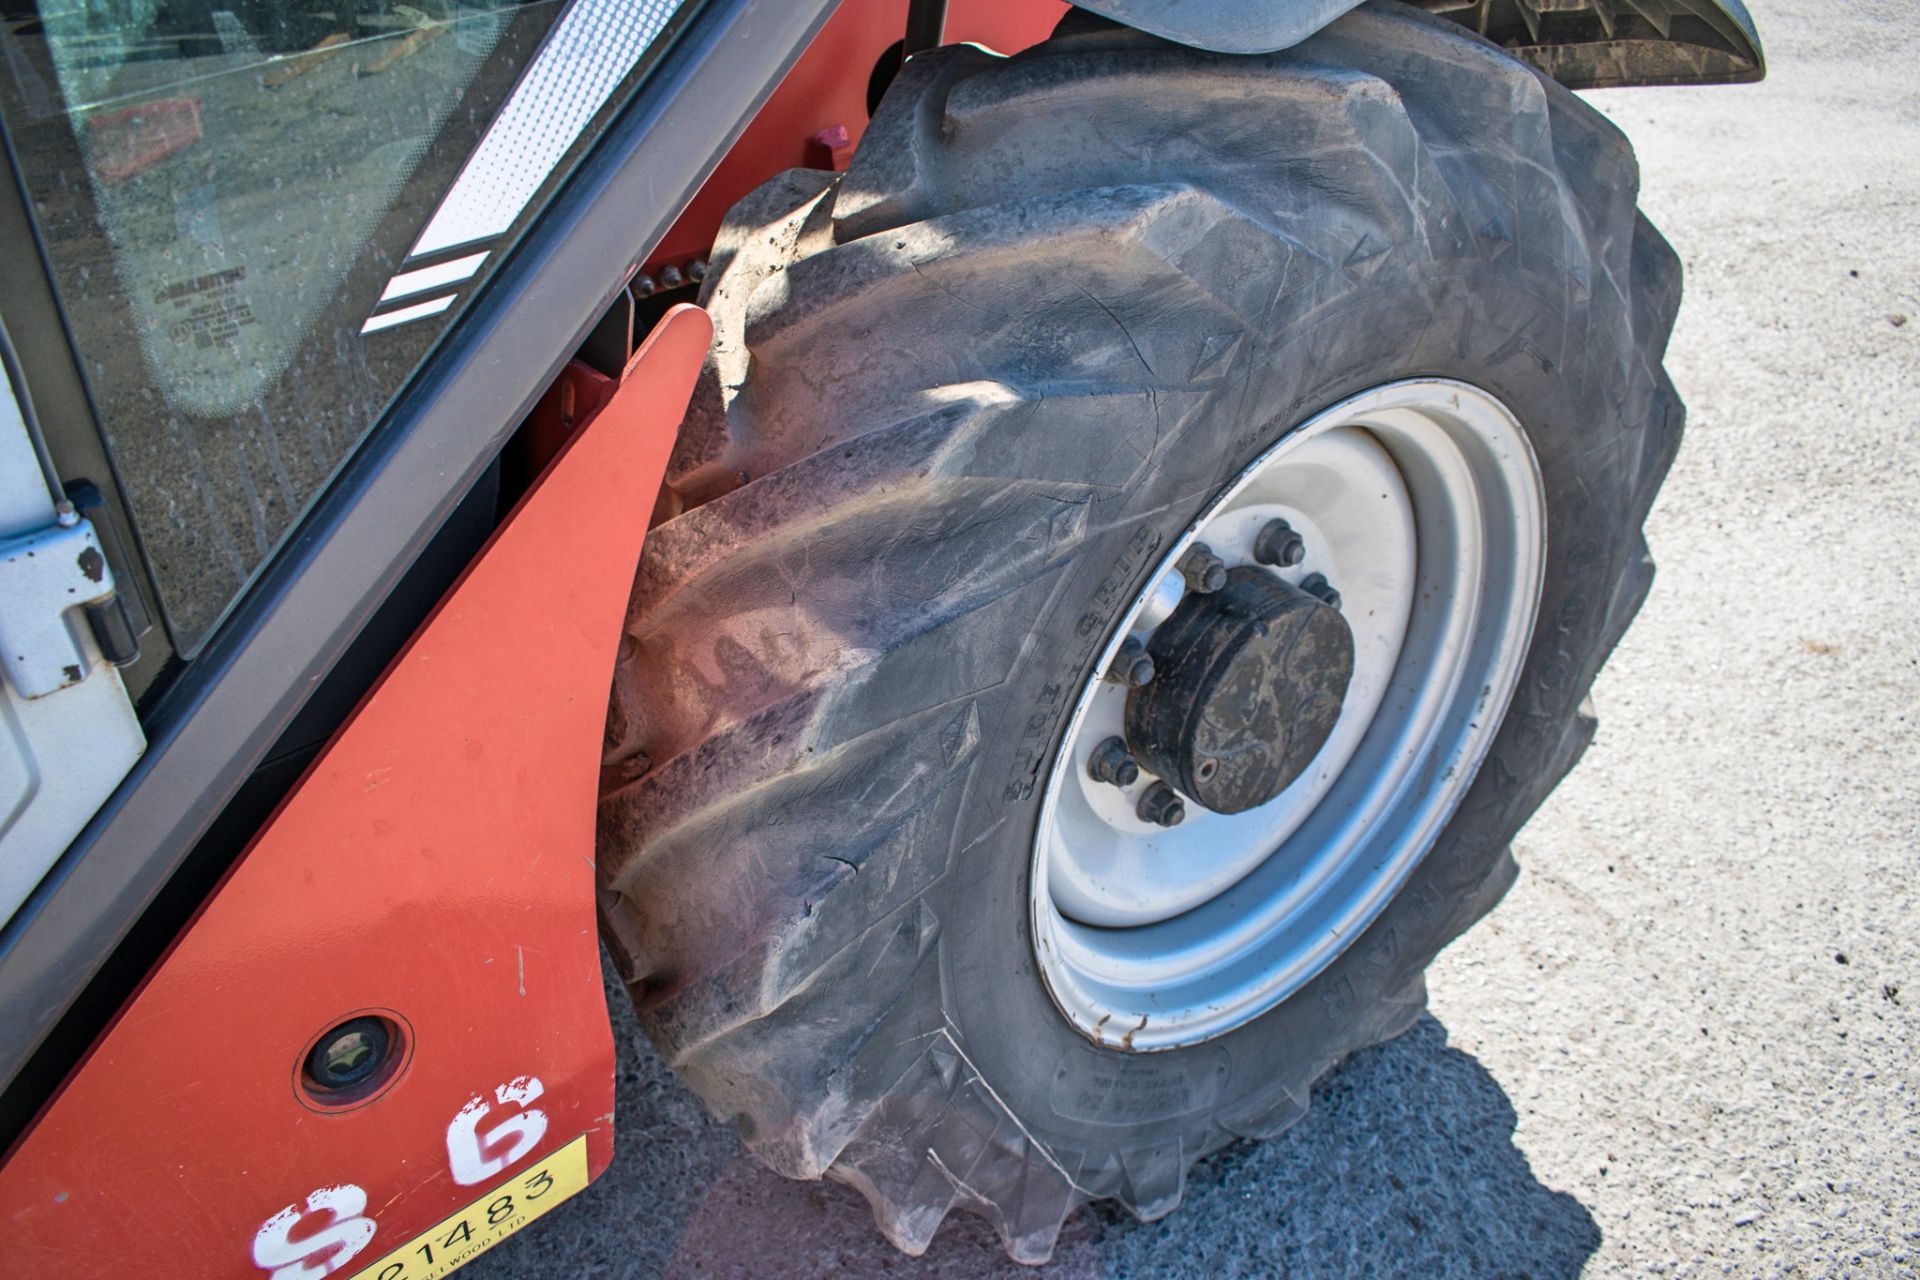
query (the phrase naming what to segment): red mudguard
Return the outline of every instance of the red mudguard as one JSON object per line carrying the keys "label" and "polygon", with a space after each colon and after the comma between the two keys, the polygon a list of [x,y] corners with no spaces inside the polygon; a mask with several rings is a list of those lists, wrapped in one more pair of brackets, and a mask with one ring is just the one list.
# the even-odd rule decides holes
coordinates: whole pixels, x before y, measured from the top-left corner
{"label": "red mudguard", "polygon": [[[594,814],[600,743],[621,621],[652,502],[712,331],[703,310],[670,311],[631,362],[617,391],[550,467],[374,688],[0,1169],[0,1273],[29,1277],[176,1276],[432,1280],[544,1211],[604,1169],[612,1156],[613,1048],[599,974],[594,915]],[[362,1013],[396,1030],[399,1043],[373,1095],[342,1100],[313,1088],[301,1065],[323,1033]]]}

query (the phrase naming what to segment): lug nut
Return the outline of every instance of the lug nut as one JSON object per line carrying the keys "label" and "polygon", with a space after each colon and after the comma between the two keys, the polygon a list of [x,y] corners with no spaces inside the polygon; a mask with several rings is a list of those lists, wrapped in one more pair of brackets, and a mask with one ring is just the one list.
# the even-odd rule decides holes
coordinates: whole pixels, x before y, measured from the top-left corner
{"label": "lug nut", "polygon": [[650,275],[642,273],[635,276],[631,284],[631,290],[636,298],[645,298],[654,295],[659,289],[658,282]]}
{"label": "lug nut", "polygon": [[1340,609],[1342,597],[1323,574],[1317,572],[1304,577],[1299,584],[1300,589],[1315,597],[1336,610]]}
{"label": "lug nut", "polygon": [[1122,738],[1115,736],[1107,739],[1094,750],[1089,761],[1089,773],[1097,781],[1119,787],[1128,787],[1139,779],[1140,768]]}
{"label": "lug nut", "polygon": [[1136,688],[1146,684],[1153,679],[1155,669],[1153,661],[1142,642],[1133,637],[1128,637],[1122,644],[1107,674],[1107,679],[1129,688]]}
{"label": "lug nut", "polygon": [[708,265],[705,259],[696,258],[687,264],[686,275],[689,280],[695,282],[700,282],[704,280],[707,273]]}
{"label": "lug nut", "polygon": [[1141,820],[1167,829],[1182,823],[1185,817],[1184,802],[1177,792],[1162,780],[1151,785],[1141,796],[1136,811]]}
{"label": "lug nut", "polygon": [[662,289],[669,290],[680,287],[685,281],[679,266],[667,265],[659,273],[659,283]]}
{"label": "lug nut", "polygon": [[1301,563],[1305,555],[1305,541],[1284,519],[1275,519],[1268,522],[1256,536],[1253,545],[1253,556],[1258,563],[1278,567],[1292,567]]}
{"label": "lug nut", "polygon": [[1200,593],[1211,593],[1219,591],[1226,583],[1226,565],[1205,543],[1196,543],[1183,554],[1177,566],[1190,590]]}

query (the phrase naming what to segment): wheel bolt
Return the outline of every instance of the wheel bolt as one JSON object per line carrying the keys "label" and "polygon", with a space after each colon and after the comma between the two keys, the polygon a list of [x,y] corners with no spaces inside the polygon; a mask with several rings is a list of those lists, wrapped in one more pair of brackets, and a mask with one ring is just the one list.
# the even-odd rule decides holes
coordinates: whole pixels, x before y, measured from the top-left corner
{"label": "wheel bolt", "polygon": [[1340,609],[1342,600],[1341,593],[1335,589],[1324,575],[1316,572],[1303,578],[1299,584],[1299,588],[1336,610]]}
{"label": "wheel bolt", "polygon": [[1153,661],[1142,642],[1131,635],[1122,644],[1107,673],[1107,679],[1130,688],[1136,688],[1146,684],[1153,679],[1155,669]]}
{"label": "wheel bolt", "polygon": [[659,276],[659,284],[662,289],[670,290],[680,287],[685,281],[679,266],[669,265],[661,269]]}
{"label": "wheel bolt", "polygon": [[1089,773],[1097,781],[1119,787],[1130,786],[1139,779],[1140,769],[1123,739],[1116,736],[1107,739],[1094,750],[1089,761]]}
{"label": "wheel bolt", "polygon": [[1170,828],[1182,822],[1185,816],[1184,802],[1175,790],[1163,781],[1156,781],[1143,793],[1138,803],[1136,811],[1141,820],[1166,828]]}
{"label": "wheel bolt", "polygon": [[1225,586],[1227,569],[1223,561],[1205,543],[1195,543],[1183,554],[1177,566],[1190,590],[1200,593],[1213,593]]}
{"label": "wheel bolt", "polygon": [[1268,522],[1256,536],[1253,545],[1253,556],[1258,563],[1279,567],[1293,567],[1304,561],[1306,546],[1303,538],[1285,519],[1275,519]]}

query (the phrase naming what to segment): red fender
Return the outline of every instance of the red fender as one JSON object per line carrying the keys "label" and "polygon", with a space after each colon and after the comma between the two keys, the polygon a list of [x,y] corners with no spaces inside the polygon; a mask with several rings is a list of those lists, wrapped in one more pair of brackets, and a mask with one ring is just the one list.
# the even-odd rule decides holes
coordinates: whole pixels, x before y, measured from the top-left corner
{"label": "red fender", "polygon": [[[539,1214],[603,1170],[612,1157],[613,1047],[596,949],[593,852],[597,777],[612,664],[653,497],[712,333],[706,313],[684,305],[668,313],[629,364],[618,390],[553,463],[382,677],[0,1169],[0,1236],[6,1274],[38,1277],[219,1276],[314,1280],[329,1274],[431,1280]],[[322,1033],[365,1010],[389,1019],[402,1041],[376,1096],[334,1105],[303,1084],[302,1062]]]}

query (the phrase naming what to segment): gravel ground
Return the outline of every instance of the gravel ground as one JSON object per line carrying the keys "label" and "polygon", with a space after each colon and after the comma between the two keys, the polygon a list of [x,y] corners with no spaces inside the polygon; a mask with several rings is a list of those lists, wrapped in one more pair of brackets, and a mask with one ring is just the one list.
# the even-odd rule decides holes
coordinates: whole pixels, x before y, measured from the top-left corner
{"label": "gravel ground", "polygon": [[[1688,294],[1668,363],[1692,410],[1689,438],[1649,527],[1662,575],[1644,612],[1597,686],[1601,736],[1516,845],[1525,874],[1498,912],[1437,962],[1429,1016],[1398,1041],[1359,1055],[1320,1084],[1308,1119],[1278,1141],[1226,1150],[1195,1169],[1177,1215],[1145,1227],[1098,1208],[1072,1219],[1048,1274],[1075,1276],[1913,1275],[1920,1271],[1920,1074],[1915,1065],[1920,956],[1913,871],[1920,834],[1920,353],[1920,13],[1910,0],[1755,0],[1774,73],[1762,87],[1595,94],[1640,148],[1646,208],[1687,260]],[[765,1172],[672,1080],[616,999],[616,1028],[625,1044],[617,1163],[588,1193],[470,1268],[467,1276],[1025,1276],[972,1219],[953,1218],[922,1261],[905,1260],[880,1241],[859,1196],[839,1186],[788,1184]]]}

